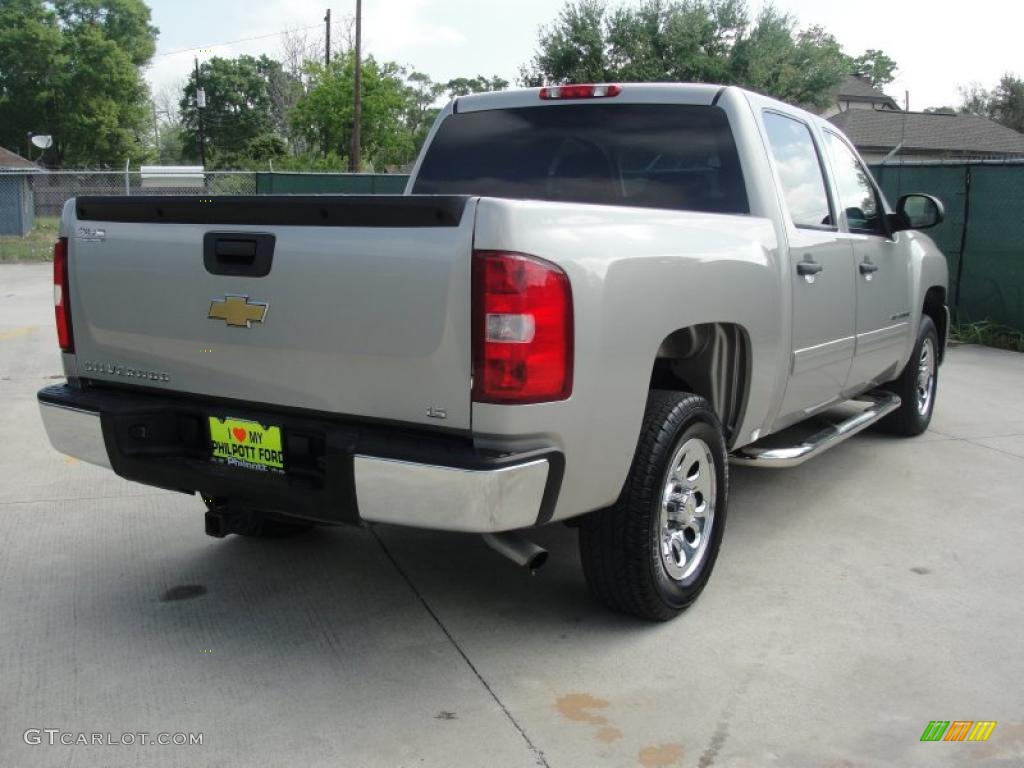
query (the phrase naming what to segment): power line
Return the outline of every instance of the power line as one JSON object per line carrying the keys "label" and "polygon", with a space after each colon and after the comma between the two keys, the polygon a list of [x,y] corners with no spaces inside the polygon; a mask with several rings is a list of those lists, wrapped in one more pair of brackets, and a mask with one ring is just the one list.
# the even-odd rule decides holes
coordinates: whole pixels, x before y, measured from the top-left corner
{"label": "power line", "polygon": [[154,54],[153,58],[157,58],[161,57],[207,50],[215,47],[232,45],[240,43],[270,38],[294,32],[298,32],[320,27],[319,23],[311,25],[251,37],[216,43],[206,45]]}

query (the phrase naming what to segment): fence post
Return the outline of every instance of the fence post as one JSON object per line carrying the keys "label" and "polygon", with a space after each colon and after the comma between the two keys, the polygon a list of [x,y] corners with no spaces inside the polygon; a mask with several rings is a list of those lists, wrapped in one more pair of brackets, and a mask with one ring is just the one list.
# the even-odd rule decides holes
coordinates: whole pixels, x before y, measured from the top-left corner
{"label": "fence post", "polygon": [[130,177],[129,173],[130,163],[130,158],[126,159],[124,176],[125,184],[125,195],[130,197]]}
{"label": "fence post", "polygon": [[965,164],[964,192],[965,196],[964,207],[964,219],[961,234],[960,251],[957,272],[956,294],[954,298],[954,306],[956,310],[956,321],[960,323],[960,302],[964,263],[966,255],[965,250],[967,242],[968,227],[970,215],[971,169],[971,164]]}

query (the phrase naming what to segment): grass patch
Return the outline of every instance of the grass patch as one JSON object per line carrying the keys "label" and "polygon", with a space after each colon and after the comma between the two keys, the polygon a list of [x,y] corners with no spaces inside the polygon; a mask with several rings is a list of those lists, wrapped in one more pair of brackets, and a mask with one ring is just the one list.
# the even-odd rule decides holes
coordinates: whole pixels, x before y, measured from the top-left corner
{"label": "grass patch", "polygon": [[6,236],[0,236],[0,263],[27,262],[47,262],[52,260],[52,254],[53,244],[58,235],[59,217],[36,217],[36,227],[26,237]]}
{"label": "grass patch", "polygon": [[962,343],[971,343],[1020,352],[1024,352],[1024,332],[990,321],[981,321],[972,323],[965,323],[953,326],[950,334],[952,339]]}

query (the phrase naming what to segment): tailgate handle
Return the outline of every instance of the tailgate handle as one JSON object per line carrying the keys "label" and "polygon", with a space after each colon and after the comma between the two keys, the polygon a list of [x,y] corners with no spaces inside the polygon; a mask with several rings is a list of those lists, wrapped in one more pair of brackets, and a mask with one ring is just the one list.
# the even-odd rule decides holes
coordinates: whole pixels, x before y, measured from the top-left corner
{"label": "tailgate handle", "polygon": [[228,276],[263,277],[269,274],[272,264],[275,241],[274,234],[241,232],[208,232],[204,235],[203,252],[205,269],[212,274]]}

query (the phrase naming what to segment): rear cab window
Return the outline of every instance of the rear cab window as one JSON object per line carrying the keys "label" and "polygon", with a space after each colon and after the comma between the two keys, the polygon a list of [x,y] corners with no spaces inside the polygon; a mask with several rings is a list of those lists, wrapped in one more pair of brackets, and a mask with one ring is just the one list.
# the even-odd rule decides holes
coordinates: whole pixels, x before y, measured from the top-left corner
{"label": "rear cab window", "polygon": [[616,205],[733,214],[750,213],[736,145],[725,112],[714,106],[639,104],[601,104],[585,103],[453,113],[443,121],[428,148],[411,192],[415,194],[465,194],[504,198]]}

